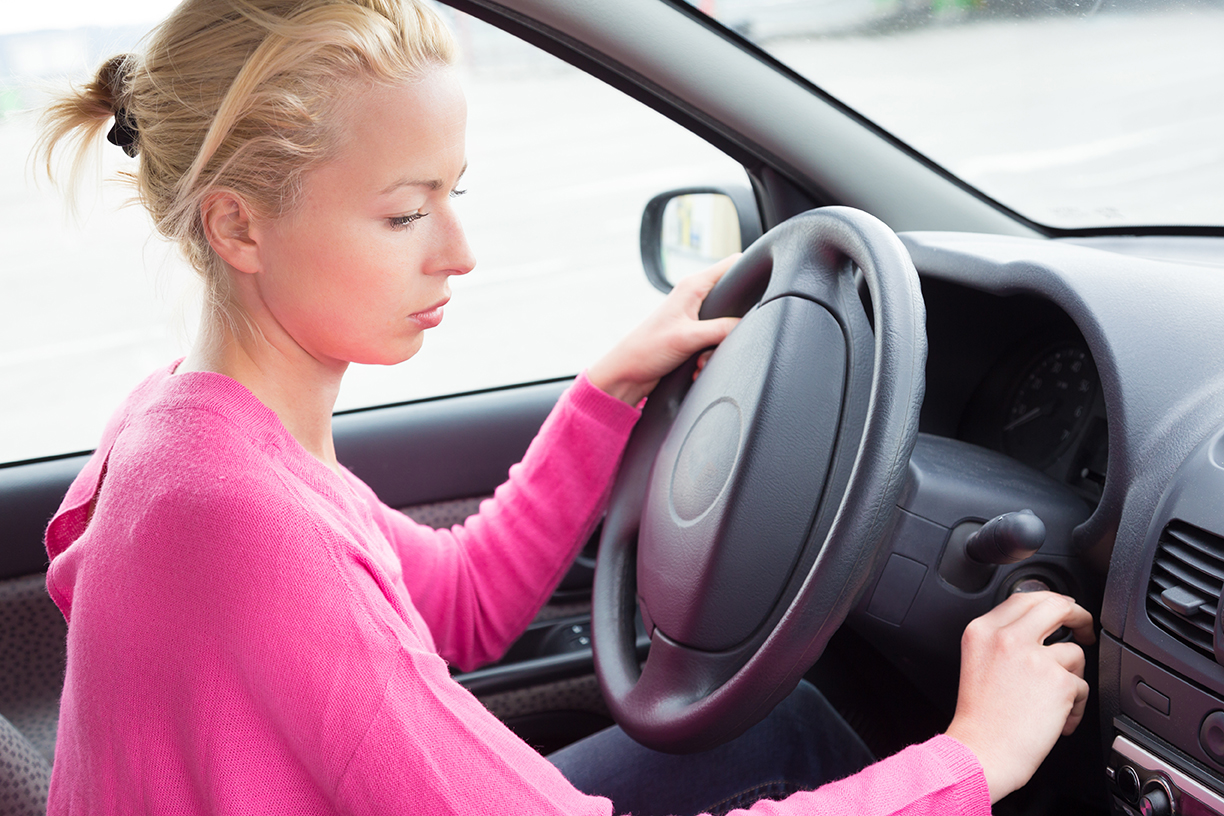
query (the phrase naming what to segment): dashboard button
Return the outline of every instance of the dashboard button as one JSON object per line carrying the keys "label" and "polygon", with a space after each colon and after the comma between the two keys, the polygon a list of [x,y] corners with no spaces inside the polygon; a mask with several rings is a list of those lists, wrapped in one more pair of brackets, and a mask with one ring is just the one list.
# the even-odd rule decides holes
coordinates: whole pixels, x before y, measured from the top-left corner
{"label": "dashboard button", "polygon": [[1200,744],[1204,752],[1217,763],[1224,764],[1224,711],[1217,710],[1207,715],[1202,722],[1199,734]]}
{"label": "dashboard button", "polygon": [[1142,703],[1164,715],[1168,716],[1170,712],[1170,698],[1164,694],[1158,691],[1143,681],[1137,681],[1135,688],[1135,695]]}
{"label": "dashboard button", "polygon": [[1115,780],[1119,795],[1129,804],[1136,804],[1140,798],[1141,784],[1137,771],[1131,765],[1125,765],[1116,773]]}

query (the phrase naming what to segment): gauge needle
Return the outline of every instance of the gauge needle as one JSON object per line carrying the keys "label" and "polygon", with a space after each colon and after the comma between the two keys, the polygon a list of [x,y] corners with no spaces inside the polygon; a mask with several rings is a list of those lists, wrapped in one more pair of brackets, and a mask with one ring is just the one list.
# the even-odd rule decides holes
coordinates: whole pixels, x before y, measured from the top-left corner
{"label": "gauge needle", "polygon": [[1014,419],[1003,427],[1003,432],[1009,432],[1043,415],[1054,412],[1054,402],[1049,402],[1034,408],[1019,417]]}

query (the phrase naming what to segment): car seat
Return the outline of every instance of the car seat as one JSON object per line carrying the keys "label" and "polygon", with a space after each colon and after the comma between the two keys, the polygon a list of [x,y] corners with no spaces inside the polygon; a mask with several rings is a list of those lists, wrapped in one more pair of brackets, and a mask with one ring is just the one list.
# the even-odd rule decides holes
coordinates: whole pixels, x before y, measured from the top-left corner
{"label": "car seat", "polygon": [[51,767],[44,756],[6,719],[0,716],[0,816],[45,816],[47,809],[48,789]]}
{"label": "car seat", "polygon": [[48,595],[43,573],[0,580],[0,816],[21,816],[46,813],[49,780],[54,753],[60,694],[64,678],[66,626],[63,617]]}

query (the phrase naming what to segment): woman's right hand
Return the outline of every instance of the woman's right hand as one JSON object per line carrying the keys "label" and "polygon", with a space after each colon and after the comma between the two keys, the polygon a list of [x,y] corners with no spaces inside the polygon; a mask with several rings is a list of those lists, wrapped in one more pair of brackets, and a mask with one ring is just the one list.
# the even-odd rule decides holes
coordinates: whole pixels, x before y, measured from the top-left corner
{"label": "woman's right hand", "polygon": [[1083,678],[1085,655],[1077,643],[1061,642],[1045,646],[1042,642],[1061,627],[1071,628],[1076,640],[1087,645],[1094,641],[1091,614],[1068,597],[1050,592],[1018,593],[968,625],[962,639],[962,661],[956,714],[946,733],[973,751],[983,767],[992,803],[1025,784],[1060,737],[1074,732],[1083,716],[1090,688]]}
{"label": "woman's right hand", "polygon": [[[736,254],[724,259],[702,272],[683,278],[654,312],[642,323],[588,369],[587,376],[591,383],[604,392],[635,406],[654,389],[661,378],[698,351],[719,345],[740,319],[729,317],[699,319],[699,311],[705,298],[740,254]],[[708,356],[698,360],[699,371]]]}

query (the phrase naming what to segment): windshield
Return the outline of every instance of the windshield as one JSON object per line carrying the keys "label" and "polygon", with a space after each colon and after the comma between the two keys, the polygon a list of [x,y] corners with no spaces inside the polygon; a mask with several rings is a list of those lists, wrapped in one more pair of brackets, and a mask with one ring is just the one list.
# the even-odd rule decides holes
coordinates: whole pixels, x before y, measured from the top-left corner
{"label": "windshield", "polygon": [[693,4],[964,181],[1033,222],[1060,229],[1224,225],[1224,3],[1201,0],[1166,2],[1147,0],[692,0]]}

